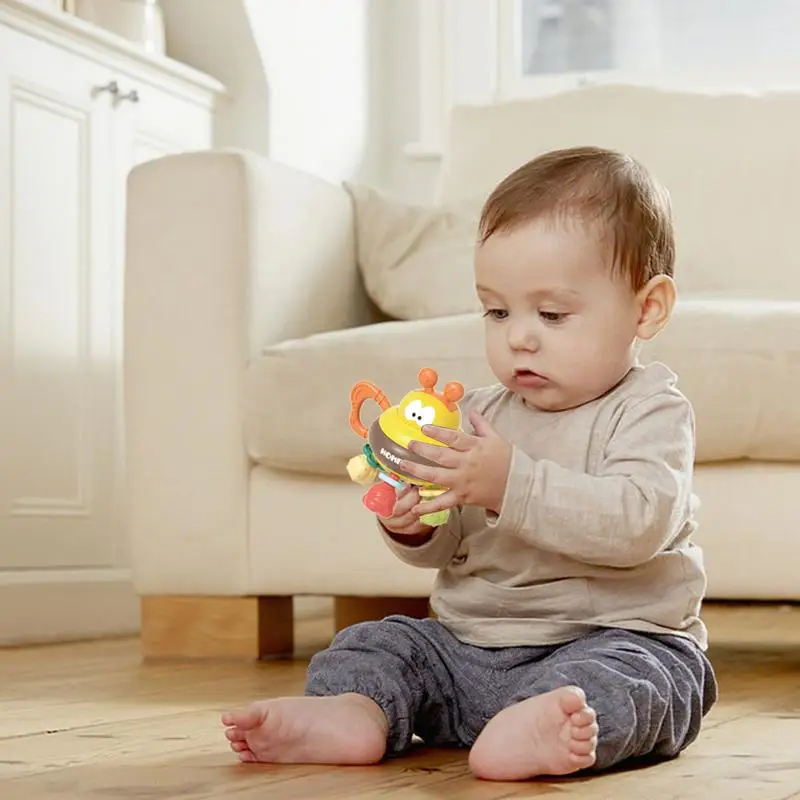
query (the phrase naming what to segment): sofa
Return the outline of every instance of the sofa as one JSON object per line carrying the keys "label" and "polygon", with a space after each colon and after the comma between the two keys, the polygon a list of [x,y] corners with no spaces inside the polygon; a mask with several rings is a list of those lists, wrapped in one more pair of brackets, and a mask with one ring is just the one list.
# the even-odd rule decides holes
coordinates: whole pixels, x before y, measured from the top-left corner
{"label": "sofa", "polygon": [[[434,573],[400,563],[385,547],[360,499],[365,489],[348,479],[347,464],[363,445],[348,423],[351,385],[363,379],[375,383],[393,403],[416,385],[420,367],[433,367],[443,383],[454,379],[469,387],[493,380],[483,359],[482,322],[472,290],[471,251],[479,207],[496,181],[523,162],[548,149],[589,143],[623,149],[651,168],[671,191],[677,231],[677,307],[669,328],[642,349],[642,361],[663,360],[674,369],[697,414],[696,491],[700,500],[698,543],[704,548],[712,600],[790,600],[800,599],[800,402],[800,257],[794,232],[800,215],[800,93],[708,94],[609,84],[499,105],[458,107],[452,111],[435,193],[429,205],[411,204],[369,185],[331,183],[245,151],[225,150],[172,155],[137,167],[129,176],[125,292],[125,421],[127,518],[136,591],[142,598],[142,640],[145,656],[223,656],[262,658],[292,653],[293,598],[337,598],[337,626],[395,611],[425,614]],[[364,420],[373,420],[378,407],[364,407]]]}

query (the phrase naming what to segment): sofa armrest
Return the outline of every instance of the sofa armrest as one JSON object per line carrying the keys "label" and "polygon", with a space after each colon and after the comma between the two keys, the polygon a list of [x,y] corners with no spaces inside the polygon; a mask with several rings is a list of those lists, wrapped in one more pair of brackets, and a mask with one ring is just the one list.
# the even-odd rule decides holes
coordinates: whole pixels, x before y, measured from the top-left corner
{"label": "sofa armrest", "polygon": [[243,377],[248,360],[262,348],[278,341],[370,322],[371,317],[356,265],[351,202],[344,189],[248,153],[226,151],[174,155],[141,165],[132,171],[128,180],[125,289],[125,355],[126,507],[136,589],[142,594],[239,594],[248,592],[247,489],[249,463],[242,437]]}

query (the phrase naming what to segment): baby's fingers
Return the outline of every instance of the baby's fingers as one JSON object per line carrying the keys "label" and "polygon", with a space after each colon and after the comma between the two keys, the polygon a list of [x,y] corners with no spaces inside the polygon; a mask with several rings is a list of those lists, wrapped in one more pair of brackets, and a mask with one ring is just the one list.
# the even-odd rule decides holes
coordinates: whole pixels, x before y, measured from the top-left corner
{"label": "baby's fingers", "polygon": [[411,486],[404,490],[397,498],[393,509],[392,516],[397,517],[402,516],[406,514],[417,505],[420,499],[418,491],[415,487]]}
{"label": "baby's fingers", "polygon": [[382,518],[384,525],[396,532],[410,532],[419,527],[419,515],[412,510],[419,501],[419,493],[412,487],[399,496],[395,503],[391,516],[387,518]]}

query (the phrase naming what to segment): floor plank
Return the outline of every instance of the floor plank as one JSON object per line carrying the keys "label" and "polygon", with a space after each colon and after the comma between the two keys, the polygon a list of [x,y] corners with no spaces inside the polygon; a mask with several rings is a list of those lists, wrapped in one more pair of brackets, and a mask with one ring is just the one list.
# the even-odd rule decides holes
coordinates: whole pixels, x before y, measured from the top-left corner
{"label": "floor plank", "polygon": [[409,756],[364,768],[239,766],[221,738],[220,710],[252,699],[301,692],[307,658],[331,639],[333,620],[304,620],[298,624],[296,659],[246,664],[230,662],[142,664],[136,641],[113,641],[0,651],[0,797],[84,800],[131,798],[139,800],[253,800],[267,796],[281,800],[300,798],[349,798],[400,797],[411,800],[457,796],[469,800],[534,797],[606,799],[645,797],[649,800],[800,800],[800,609],[775,606],[708,606],[704,613],[713,641],[711,653],[720,677],[721,697],[697,742],[680,759],[653,767],[623,770],[601,777],[508,784],[483,783],[469,776],[465,751],[419,749]]}

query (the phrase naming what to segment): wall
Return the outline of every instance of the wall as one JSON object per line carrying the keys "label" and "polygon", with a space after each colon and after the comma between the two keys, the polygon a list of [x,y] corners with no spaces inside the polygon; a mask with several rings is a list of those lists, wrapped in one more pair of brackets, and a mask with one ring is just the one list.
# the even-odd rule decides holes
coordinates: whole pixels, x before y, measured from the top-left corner
{"label": "wall", "polygon": [[439,158],[411,156],[403,150],[416,140],[419,133],[419,41],[416,3],[409,0],[375,0],[383,9],[382,29],[375,31],[384,43],[384,131],[383,163],[380,177],[383,188],[411,202],[428,202],[432,196],[439,163]]}
{"label": "wall", "polygon": [[161,0],[164,12],[167,35],[167,49],[170,56],[215,77],[225,84],[229,91],[229,97],[221,102],[216,117],[215,142],[220,147],[234,146],[248,149],[267,155],[269,141],[268,86],[258,45],[254,38],[247,10],[242,0]]}
{"label": "wall", "polygon": [[232,98],[221,110],[217,144],[247,147],[286,164],[335,182],[347,179],[380,182],[382,158],[382,93],[384,60],[380,54],[385,6],[383,0],[204,0],[164,0],[169,54],[217,77],[230,87]]}
{"label": "wall", "polygon": [[270,115],[269,152],[275,159],[334,181],[372,174],[378,160],[376,146],[380,138],[376,130],[378,119],[371,102],[372,59],[370,29],[372,22],[368,0],[245,0],[254,36],[260,50],[269,87]]}

